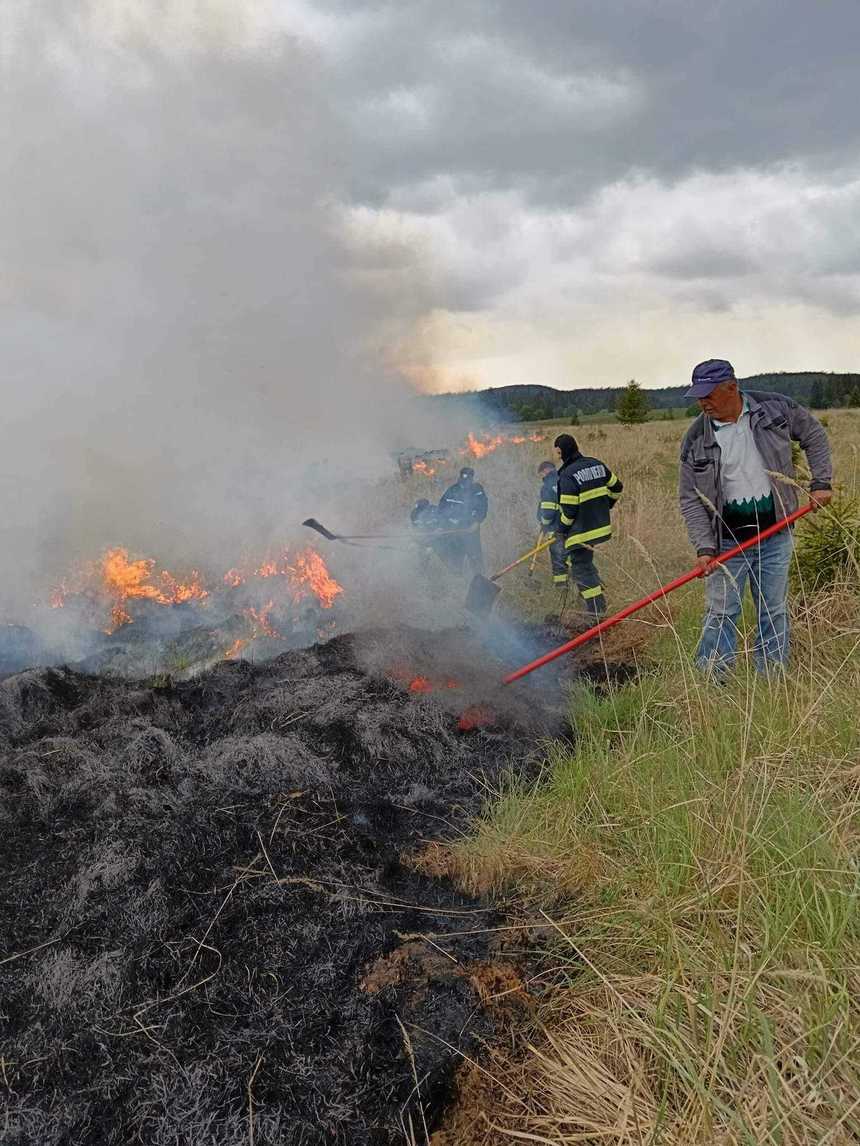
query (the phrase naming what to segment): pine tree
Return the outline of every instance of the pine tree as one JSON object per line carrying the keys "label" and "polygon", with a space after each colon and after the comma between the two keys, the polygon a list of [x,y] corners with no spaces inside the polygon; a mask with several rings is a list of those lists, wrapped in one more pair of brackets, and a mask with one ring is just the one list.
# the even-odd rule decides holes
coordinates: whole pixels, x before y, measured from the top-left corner
{"label": "pine tree", "polygon": [[623,424],[634,424],[646,421],[650,407],[646,396],[637,382],[632,378],[620,395],[616,403],[616,416],[618,421]]}
{"label": "pine tree", "polygon": [[809,405],[813,409],[822,409],[824,394],[822,384],[820,380],[816,379],[812,384],[810,392]]}

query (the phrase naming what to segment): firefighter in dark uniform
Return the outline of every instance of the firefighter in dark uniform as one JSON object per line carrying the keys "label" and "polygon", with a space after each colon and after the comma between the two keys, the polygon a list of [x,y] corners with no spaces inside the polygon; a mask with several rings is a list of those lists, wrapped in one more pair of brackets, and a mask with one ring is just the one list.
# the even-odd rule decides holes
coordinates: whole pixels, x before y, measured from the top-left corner
{"label": "firefighter in dark uniform", "polygon": [[433,533],[438,527],[439,518],[438,507],[432,505],[426,497],[417,501],[410,514],[411,523],[420,533]]}
{"label": "firefighter in dark uniform", "polygon": [[435,553],[444,560],[446,555],[444,551],[443,538],[435,538],[434,536],[439,527],[439,512],[438,507],[430,503],[428,499],[422,498],[417,501],[410,514],[410,520],[417,534],[418,546],[418,562],[419,570],[423,573],[429,573],[431,564],[430,557],[431,553]]}
{"label": "firefighter in dark uniform", "polygon": [[474,469],[468,465],[460,469],[458,481],[446,490],[438,504],[440,527],[444,529],[462,531],[459,535],[450,535],[448,548],[452,566],[462,573],[464,562],[467,558],[474,573],[483,573],[484,565],[480,534],[480,526],[487,516],[488,504],[486,494],[482,486],[474,480]]}
{"label": "firefighter in dark uniform", "polygon": [[[548,536],[556,533],[559,525],[558,476],[555,464],[548,460],[539,464],[538,473],[542,480],[537,515],[537,520],[543,534]],[[568,579],[568,572],[564,541],[557,536],[549,549],[553,584],[566,590]]]}
{"label": "firefighter in dark uniform", "polygon": [[622,482],[601,460],[582,455],[575,440],[570,434],[562,434],[553,442],[561,462],[558,471],[559,522],[556,533],[564,543],[570,578],[576,584],[582,604],[582,611],[593,620],[605,615],[606,605],[603,587],[594,560],[594,547],[610,539],[612,533],[611,510],[623,490]]}

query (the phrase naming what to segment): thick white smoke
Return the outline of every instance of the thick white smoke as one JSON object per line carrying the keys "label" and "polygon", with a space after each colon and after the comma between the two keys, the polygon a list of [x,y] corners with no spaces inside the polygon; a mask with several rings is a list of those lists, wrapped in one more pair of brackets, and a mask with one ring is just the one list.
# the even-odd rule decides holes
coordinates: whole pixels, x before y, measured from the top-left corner
{"label": "thick white smoke", "polygon": [[[359,480],[392,471],[391,451],[412,443],[434,445],[448,431],[385,363],[382,334],[406,330],[423,305],[421,266],[410,252],[386,251],[388,260],[402,259],[402,274],[375,277],[356,264],[339,226],[350,169],[350,138],[330,106],[313,51],[261,13],[265,6],[206,2],[52,4],[29,1],[8,8],[3,62],[5,111],[0,332],[4,373],[0,447],[0,615],[13,620],[69,564],[117,543],[172,564],[230,566],[239,550],[267,545],[310,513],[362,502]],[[379,282],[397,282],[396,295],[378,286]]]}

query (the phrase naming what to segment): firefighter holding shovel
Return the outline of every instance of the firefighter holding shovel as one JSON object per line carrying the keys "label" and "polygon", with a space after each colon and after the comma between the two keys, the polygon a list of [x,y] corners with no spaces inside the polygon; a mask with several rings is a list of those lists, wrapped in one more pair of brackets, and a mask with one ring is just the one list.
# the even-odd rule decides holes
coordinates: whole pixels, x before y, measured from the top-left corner
{"label": "firefighter holding shovel", "polygon": [[480,528],[488,513],[488,499],[483,486],[475,480],[475,470],[470,466],[464,466],[460,470],[457,482],[447,489],[440,500],[438,508],[440,524],[449,531],[447,556],[449,564],[459,572],[463,570],[464,562],[468,561],[473,573],[482,574],[484,567]]}
{"label": "firefighter holding shovel", "polygon": [[563,434],[555,439],[554,445],[561,464],[558,470],[558,499],[559,513],[555,536],[563,544],[566,561],[565,579],[556,582],[559,596],[559,612],[563,610],[566,599],[569,578],[576,584],[581,603],[581,615],[591,621],[599,620],[606,612],[606,602],[600,576],[594,562],[594,547],[609,540],[612,534],[611,511],[624,488],[620,479],[599,459],[583,455],[573,435]]}
{"label": "firefighter holding shovel", "polygon": [[[541,531],[541,537],[555,536],[559,521],[558,486],[558,476],[556,466],[548,460],[540,463],[537,471],[542,482],[540,490],[537,514],[537,521]],[[568,577],[567,559],[563,539],[556,536],[549,547],[553,584],[564,588],[566,593]]]}

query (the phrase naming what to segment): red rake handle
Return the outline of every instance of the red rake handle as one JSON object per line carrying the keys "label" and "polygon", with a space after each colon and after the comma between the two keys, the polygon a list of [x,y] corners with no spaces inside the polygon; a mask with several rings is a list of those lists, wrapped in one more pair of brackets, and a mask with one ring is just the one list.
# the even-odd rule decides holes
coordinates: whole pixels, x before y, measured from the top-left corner
{"label": "red rake handle", "polygon": [[[570,641],[516,670],[503,678],[504,685],[510,684],[561,656],[569,653],[643,608],[702,575],[705,570],[696,568],[679,577],[586,631]],[[714,558],[712,566],[720,565],[785,528],[813,509],[815,505],[811,502],[755,536]]]}

